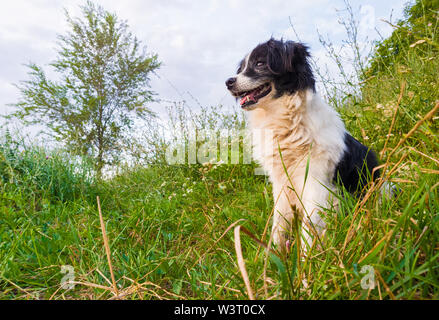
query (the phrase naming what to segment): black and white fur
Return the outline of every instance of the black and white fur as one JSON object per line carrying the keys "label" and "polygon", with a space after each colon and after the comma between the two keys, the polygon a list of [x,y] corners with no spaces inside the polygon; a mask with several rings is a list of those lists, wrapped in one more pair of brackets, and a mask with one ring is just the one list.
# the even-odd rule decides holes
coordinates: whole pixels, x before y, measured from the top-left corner
{"label": "black and white fur", "polygon": [[337,112],[320,98],[316,92],[315,81],[310,64],[308,48],[301,43],[271,39],[259,45],[241,61],[236,76],[226,80],[226,86],[239,101],[243,109],[248,110],[250,129],[268,131],[273,137],[271,144],[254,141],[254,155],[268,174],[273,185],[273,193],[275,204],[272,230],[274,243],[282,247],[286,242],[286,234],[290,228],[296,207],[301,212],[304,235],[307,244],[311,246],[313,235],[322,236],[326,226],[321,217],[321,209],[336,205],[331,193],[336,190],[337,182],[342,183],[352,194],[362,189],[371,179],[379,177],[379,170],[372,170],[378,166],[378,161],[374,152],[359,142],[348,133]]}

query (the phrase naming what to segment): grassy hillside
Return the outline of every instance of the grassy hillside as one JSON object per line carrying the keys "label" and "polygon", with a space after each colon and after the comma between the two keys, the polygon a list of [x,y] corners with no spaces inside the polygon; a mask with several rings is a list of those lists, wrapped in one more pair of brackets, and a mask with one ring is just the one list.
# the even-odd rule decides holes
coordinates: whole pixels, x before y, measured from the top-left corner
{"label": "grassy hillside", "polygon": [[[7,135],[0,146],[0,299],[110,299],[115,297],[100,224],[96,196],[99,196],[108,239],[112,266],[120,297],[124,299],[247,299],[248,295],[237,263],[233,227],[240,223],[262,242],[268,243],[273,202],[270,185],[265,177],[254,175],[255,165],[214,165],[170,166],[154,160],[149,166],[122,169],[118,175],[105,181],[94,181],[91,165],[85,160],[70,159],[63,153],[25,146]],[[296,232],[291,235],[292,243],[289,255],[279,257],[266,251],[247,234],[241,233],[242,250],[251,287],[258,299],[439,299],[439,160],[438,113],[430,112],[439,102],[437,50],[437,13],[435,25],[427,23],[422,36],[426,41],[415,44],[419,39],[402,47],[405,54],[388,55],[385,61],[380,61],[379,73],[372,69],[363,83],[361,96],[339,110],[350,132],[361,141],[373,147],[381,156],[387,178],[398,185],[399,189],[394,198],[380,200],[376,186],[371,186],[365,198],[361,201],[344,193],[338,213],[327,211],[325,219],[329,227],[323,247],[312,251],[308,259],[297,259]],[[65,273],[61,273],[61,266],[73,266],[75,287],[70,290],[61,286]],[[375,286],[369,289],[362,289],[365,279],[364,266],[372,267]],[[243,123],[235,118],[237,128]]]}

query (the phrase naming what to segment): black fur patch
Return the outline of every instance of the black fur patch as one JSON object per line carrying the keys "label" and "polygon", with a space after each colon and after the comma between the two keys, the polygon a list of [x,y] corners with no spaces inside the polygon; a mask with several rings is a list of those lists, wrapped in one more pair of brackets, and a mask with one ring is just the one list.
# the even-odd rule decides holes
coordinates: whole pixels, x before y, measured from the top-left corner
{"label": "black fur patch", "polygon": [[315,92],[315,80],[308,60],[310,56],[307,46],[301,43],[297,43],[292,41],[288,41],[284,42],[271,39],[267,42],[268,50],[268,66],[274,77],[275,87],[279,97],[285,93],[293,93],[300,90],[311,89]]}
{"label": "black fur patch", "polygon": [[286,93],[292,94],[300,90],[311,89],[315,92],[315,81],[309,61],[310,54],[306,45],[292,41],[287,41],[270,39],[270,40],[257,46],[250,54],[248,61],[248,65],[244,67],[245,59],[241,62],[238,69],[238,73],[243,71],[245,76],[249,77],[256,80],[261,79],[274,82],[277,93],[275,97],[279,97]]}
{"label": "black fur patch", "polygon": [[[268,78],[274,82],[277,93],[277,97],[281,96],[285,93],[291,94],[300,90],[311,89],[315,92],[315,81],[309,61],[310,54],[306,45],[292,41],[287,41],[270,39],[270,40],[257,46],[251,53],[245,75],[254,78]],[[258,69],[256,66],[258,62],[264,62],[266,67]]]}
{"label": "black fur patch", "polygon": [[367,183],[373,179],[374,180],[380,176],[379,170],[375,171],[372,178],[373,169],[378,166],[378,160],[375,153],[355,139],[350,134],[345,133],[344,141],[346,145],[346,149],[341,160],[337,166],[334,178],[335,182],[341,182],[350,193],[355,193],[362,190]]}

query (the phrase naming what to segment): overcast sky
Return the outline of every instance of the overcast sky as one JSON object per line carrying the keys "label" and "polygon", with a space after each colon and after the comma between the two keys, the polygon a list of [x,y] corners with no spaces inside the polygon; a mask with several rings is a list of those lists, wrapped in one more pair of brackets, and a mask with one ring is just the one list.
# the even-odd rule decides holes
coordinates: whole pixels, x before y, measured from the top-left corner
{"label": "overcast sky", "polygon": [[[158,93],[158,97],[165,100],[187,100],[190,104],[193,96],[203,105],[234,104],[235,100],[231,98],[225,88],[224,81],[234,73],[240,59],[257,44],[271,37],[297,40],[290,26],[290,17],[301,39],[309,45],[312,53],[322,67],[326,62],[323,50],[318,40],[317,29],[323,34],[329,36],[335,43],[340,45],[345,36],[343,29],[338,22],[337,9],[344,9],[344,0],[199,0],[195,1],[167,0],[154,1],[146,0],[96,0],[95,2],[127,21],[132,32],[146,45],[148,50],[158,54],[163,66],[158,72],[159,77],[152,76],[151,88]],[[86,3],[81,0],[16,0],[2,2],[0,14],[0,115],[11,111],[5,104],[17,102],[19,91],[12,85],[26,78],[27,69],[22,65],[31,61],[43,66],[53,61],[56,56],[56,47],[57,34],[64,34],[67,30],[63,8],[67,9],[74,16],[79,14],[79,5]],[[352,7],[359,13],[359,18],[363,21],[361,33],[376,38],[375,27],[385,36],[391,33],[391,27],[380,19],[390,19],[393,10],[393,20],[402,17],[402,10],[407,0],[392,0],[388,1],[376,0],[365,1],[351,0]],[[160,105],[154,105],[155,110],[159,109]]]}

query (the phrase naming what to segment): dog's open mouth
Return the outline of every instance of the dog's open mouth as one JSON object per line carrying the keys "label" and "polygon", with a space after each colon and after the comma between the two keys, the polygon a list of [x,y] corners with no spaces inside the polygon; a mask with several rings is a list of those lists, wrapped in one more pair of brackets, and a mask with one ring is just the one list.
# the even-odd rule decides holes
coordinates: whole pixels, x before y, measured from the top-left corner
{"label": "dog's open mouth", "polygon": [[270,83],[266,83],[250,91],[247,91],[238,93],[238,96],[241,97],[240,104],[242,108],[245,108],[251,105],[256,104],[259,100],[267,95],[271,92],[271,85]]}

